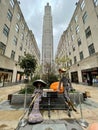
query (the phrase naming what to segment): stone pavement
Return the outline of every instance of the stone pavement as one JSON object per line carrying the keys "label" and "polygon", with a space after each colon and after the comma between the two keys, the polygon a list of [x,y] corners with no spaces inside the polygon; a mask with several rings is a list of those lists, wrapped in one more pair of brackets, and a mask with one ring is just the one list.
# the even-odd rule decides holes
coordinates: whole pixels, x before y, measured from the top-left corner
{"label": "stone pavement", "polygon": [[[87,99],[83,105],[82,103],[82,107],[83,119],[85,119],[89,124],[89,126],[93,123],[95,122],[98,123],[98,87],[89,86],[77,84],[73,84],[73,87],[82,92],[86,92],[85,91],[90,93],[90,97],[88,98]],[[79,119],[78,115],[75,115],[77,119],[78,117]],[[90,128],[88,127],[86,130],[87,130]]]}
{"label": "stone pavement", "polygon": [[5,87],[0,87],[0,102],[8,99],[8,95],[18,91],[24,87],[26,85],[22,84],[19,84],[17,85]]}
{"label": "stone pavement", "polygon": [[[73,87],[77,90],[82,91],[80,92],[85,92],[85,91],[90,93],[90,97],[86,99],[86,100],[82,105],[82,118],[89,123],[89,125],[92,123],[97,122],[98,124],[98,88],[96,87],[80,85],[81,84],[73,84]],[[20,117],[24,112],[24,110],[22,109],[8,109],[10,110],[4,109],[6,110],[1,109],[0,112],[0,130],[14,130],[14,128],[16,128],[18,122]],[[0,99],[1,103],[6,100],[7,100],[8,96],[8,94],[10,94],[20,90],[23,86],[24,88],[24,84],[20,84],[22,85],[17,85],[9,87],[1,88],[0,89]],[[64,119],[68,118],[67,113],[64,111],[51,111],[51,119]],[[81,113],[80,106],[77,106],[78,113],[72,112],[72,116],[71,118],[81,119]],[[43,117],[45,120],[49,119],[48,114],[48,112],[46,111],[43,112]],[[88,128],[87,128],[84,130],[88,130]]]}
{"label": "stone pavement", "polygon": [[14,128],[16,128],[18,122],[20,117],[21,117],[24,112],[23,110],[18,110],[14,109],[12,110],[7,108],[10,107],[10,106],[5,105],[5,101],[7,104],[8,102],[7,103],[8,95],[14,93],[18,91],[25,86],[23,85],[25,84],[19,84],[17,85],[5,87],[0,88],[0,103],[4,104],[2,103],[4,103],[5,106],[1,106],[3,105],[0,106],[4,108],[5,109],[1,109],[0,112],[0,130],[14,130]]}

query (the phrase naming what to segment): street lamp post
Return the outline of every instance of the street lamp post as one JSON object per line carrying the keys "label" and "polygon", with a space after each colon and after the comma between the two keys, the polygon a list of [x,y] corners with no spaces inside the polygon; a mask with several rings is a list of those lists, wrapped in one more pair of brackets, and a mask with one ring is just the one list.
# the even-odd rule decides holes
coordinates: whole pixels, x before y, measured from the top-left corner
{"label": "street lamp post", "polygon": [[[28,81],[28,77],[27,74],[24,80],[25,86],[25,90],[24,103],[24,109],[26,109],[27,99],[27,85]],[[24,70],[27,71],[27,68]]]}

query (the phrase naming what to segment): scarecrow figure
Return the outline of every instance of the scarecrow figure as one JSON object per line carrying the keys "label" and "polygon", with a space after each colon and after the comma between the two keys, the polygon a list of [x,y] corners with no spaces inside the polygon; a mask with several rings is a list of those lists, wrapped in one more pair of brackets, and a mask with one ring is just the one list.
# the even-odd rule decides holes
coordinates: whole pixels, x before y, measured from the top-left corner
{"label": "scarecrow figure", "polygon": [[[59,71],[60,76],[60,80],[59,84],[58,91],[60,90],[61,84],[63,84],[64,90],[63,95],[64,93],[65,103],[67,103],[69,108],[70,106],[72,109],[73,110],[76,112],[76,109],[75,109],[73,104],[70,99],[69,95],[69,91],[72,91],[76,89],[73,89],[71,82],[67,75],[66,71],[68,71],[64,68],[60,68]],[[71,116],[70,113],[69,116]]]}
{"label": "scarecrow figure", "polygon": [[43,93],[42,88],[46,86],[47,85],[43,80],[39,79],[33,82],[33,86],[35,86],[35,89],[33,95],[32,93],[32,98],[34,98],[33,101],[34,99],[34,104],[32,110],[29,115],[28,118],[28,122],[32,124],[33,123],[39,123],[43,121],[43,118],[39,110],[39,102],[41,101],[42,93]]}

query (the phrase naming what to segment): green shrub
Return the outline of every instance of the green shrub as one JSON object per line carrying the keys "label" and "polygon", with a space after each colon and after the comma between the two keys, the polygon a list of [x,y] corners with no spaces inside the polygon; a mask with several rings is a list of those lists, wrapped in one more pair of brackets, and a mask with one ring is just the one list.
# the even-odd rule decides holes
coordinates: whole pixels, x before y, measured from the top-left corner
{"label": "green shrub", "polygon": [[[32,94],[35,88],[33,85],[33,82],[38,79],[40,79],[40,76],[39,75],[35,75],[37,76],[33,77],[32,81],[31,81],[27,84],[26,85],[26,86],[25,88],[21,89],[19,93],[22,94],[26,93],[25,92],[25,90],[27,86],[27,91],[28,94]],[[48,85],[44,88],[49,88],[51,83],[58,81],[58,76],[53,74],[54,73],[49,73],[47,76],[47,74],[42,76],[42,80],[44,80]]]}
{"label": "green shrub", "polygon": [[35,88],[32,84],[26,84],[26,87],[20,90],[19,93],[20,94],[24,94],[27,88],[27,92],[28,94],[32,94]]}

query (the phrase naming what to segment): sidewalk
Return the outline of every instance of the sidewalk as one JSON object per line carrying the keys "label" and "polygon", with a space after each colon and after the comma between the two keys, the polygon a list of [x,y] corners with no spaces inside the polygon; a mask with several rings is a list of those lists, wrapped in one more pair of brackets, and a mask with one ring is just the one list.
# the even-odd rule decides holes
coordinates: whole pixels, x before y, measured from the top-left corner
{"label": "sidewalk", "polygon": [[98,87],[90,86],[78,84],[73,84],[73,86],[75,89],[80,91],[81,92],[90,92],[91,98],[93,101],[98,102]]}
{"label": "sidewalk", "polygon": [[[86,92],[84,91],[90,92],[90,96],[92,96],[86,99],[88,100],[92,103],[90,105],[89,102],[86,106],[82,105],[83,114],[83,118],[89,123],[89,126],[92,124],[92,123],[97,122],[98,124],[98,107],[95,105],[98,104],[98,87],[89,86],[77,84],[73,84],[73,87],[77,90],[81,91],[82,92]],[[88,130],[90,128],[88,127],[88,128],[84,130]],[[77,114],[76,117],[78,118]]]}
{"label": "sidewalk", "polygon": [[[14,130],[16,127],[20,117],[23,115],[24,111],[22,110],[0,110],[0,130]],[[15,85],[10,87],[11,86],[7,87],[4,87],[0,88],[0,102],[2,102],[8,99],[8,95],[18,91],[23,87],[24,87],[24,84],[17,84],[19,85]]]}
{"label": "sidewalk", "polygon": [[24,87],[24,84],[19,84],[17,85],[5,87],[0,87],[0,102],[4,100],[7,100],[8,99],[8,95],[18,91],[23,87]]}
{"label": "sidewalk", "polygon": [[[91,97],[87,98],[88,101],[90,101],[86,103],[88,104],[82,104],[83,118],[85,120],[89,123],[89,125],[92,123],[97,122],[98,124],[98,105],[97,107],[98,103],[98,88],[96,87],[80,85],[81,84],[72,84],[75,89],[80,91],[81,92],[86,92],[84,91],[90,92]],[[14,130],[16,127],[20,117],[23,113],[25,111],[21,110],[0,110],[0,130]],[[19,84],[21,85],[17,85],[9,87],[0,88],[0,102],[1,102],[5,100],[7,100],[8,96],[8,94],[9,94],[19,91],[23,86],[24,88],[24,84]],[[59,111],[59,115],[57,111],[51,111],[51,118],[68,118],[67,113],[66,115],[65,111]],[[77,115],[74,111],[73,113],[73,117],[71,118],[75,117],[73,118],[79,119],[81,118],[80,109],[78,106],[77,111],[78,109],[78,113]],[[43,112],[43,116],[46,120],[48,113],[47,115],[47,111],[45,111]],[[89,128],[85,129],[85,130],[89,130],[87,129]]]}

